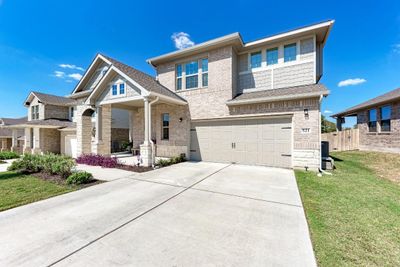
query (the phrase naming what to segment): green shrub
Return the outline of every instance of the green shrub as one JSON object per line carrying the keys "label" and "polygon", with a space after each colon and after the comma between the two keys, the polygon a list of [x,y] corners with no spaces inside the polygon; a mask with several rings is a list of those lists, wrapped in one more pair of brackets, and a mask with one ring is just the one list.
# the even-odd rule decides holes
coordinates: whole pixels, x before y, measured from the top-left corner
{"label": "green shrub", "polygon": [[85,172],[78,172],[74,173],[68,177],[66,181],[68,185],[69,184],[75,184],[73,185],[85,184],[91,181],[93,178],[92,174],[84,171]]}
{"label": "green shrub", "polygon": [[173,157],[169,159],[159,159],[156,164],[156,166],[164,167],[175,164],[186,161],[185,155],[183,154],[181,154],[181,155],[177,157]]}
{"label": "green shrub", "polygon": [[19,171],[32,173],[43,172],[52,175],[59,175],[65,178],[69,176],[72,172],[72,168],[76,165],[72,158],[65,156],[50,153],[43,155],[36,155],[26,154],[21,158],[15,161],[9,166],[8,171]]}
{"label": "green shrub", "polygon": [[19,154],[15,152],[7,151],[2,151],[4,152],[0,152],[0,160],[4,160],[13,159],[19,158]]}

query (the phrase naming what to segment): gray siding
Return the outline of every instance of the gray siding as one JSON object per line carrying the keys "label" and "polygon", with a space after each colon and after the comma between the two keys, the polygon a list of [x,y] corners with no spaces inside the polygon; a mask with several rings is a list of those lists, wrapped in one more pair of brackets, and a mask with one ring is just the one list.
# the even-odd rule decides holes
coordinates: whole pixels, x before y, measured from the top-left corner
{"label": "gray siding", "polygon": [[308,63],[298,64],[286,67],[279,68],[274,70],[274,89],[294,86],[305,85],[314,83],[314,62],[310,62]]}

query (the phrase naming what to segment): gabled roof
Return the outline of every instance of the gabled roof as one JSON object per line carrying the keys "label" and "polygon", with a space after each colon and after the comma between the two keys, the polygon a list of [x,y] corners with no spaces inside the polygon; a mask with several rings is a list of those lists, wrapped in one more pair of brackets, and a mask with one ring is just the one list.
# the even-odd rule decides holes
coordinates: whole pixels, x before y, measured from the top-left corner
{"label": "gabled roof", "polygon": [[102,56],[109,60],[112,64],[114,66],[118,69],[124,73],[136,82],[141,86],[151,93],[152,92],[186,102],[185,100],[167,88],[159,83],[155,78],[145,73],[123,63],[119,62],[119,61],[104,55]]}
{"label": "gabled roof", "polygon": [[32,91],[27,98],[24,104],[27,106],[29,105],[33,98],[33,97],[37,97],[40,102],[44,104],[54,105],[59,106],[71,106],[76,104],[76,101],[72,99],[60,96],[59,96],[48,94]]}
{"label": "gabled roof", "polygon": [[371,107],[387,103],[398,100],[400,100],[400,88],[395,89],[389,92],[374,98],[352,107],[331,116],[332,117],[340,117],[344,116],[355,115],[357,111],[358,111]]}
{"label": "gabled roof", "polygon": [[233,99],[227,102],[227,105],[239,105],[257,103],[279,101],[285,100],[300,99],[314,97],[325,96],[329,94],[329,90],[322,84],[309,84],[311,85],[298,86],[283,88],[267,90],[258,91],[240,94]]}

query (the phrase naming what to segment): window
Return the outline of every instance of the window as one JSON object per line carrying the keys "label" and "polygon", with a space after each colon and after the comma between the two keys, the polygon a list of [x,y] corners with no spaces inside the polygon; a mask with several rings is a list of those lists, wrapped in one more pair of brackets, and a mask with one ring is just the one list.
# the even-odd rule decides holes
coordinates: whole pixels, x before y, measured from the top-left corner
{"label": "window", "polygon": [[31,120],[38,120],[39,118],[39,105],[34,105],[36,106],[31,106]]}
{"label": "window", "polygon": [[120,80],[111,85],[111,92],[112,96],[114,96],[125,95],[126,91],[125,89],[126,87],[124,82]]}
{"label": "window", "polygon": [[376,132],[377,130],[377,110],[375,109],[371,109],[373,110],[369,110],[369,112],[368,116],[369,122],[368,121],[369,132]]}
{"label": "window", "polygon": [[185,64],[186,82],[186,89],[197,88],[198,86],[198,61],[193,61]]}
{"label": "window", "polygon": [[208,59],[202,59],[202,86],[204,87],[208,86]]}
{"label": "window", "polygon": [[176,66],[176,90],[181,90],[182,88],[182,65],[180,64]]}
{"label": "window", "polygon": [[254,52],[256,53],[251,53],[250,58],[251,69],[252,68],[256,68],[261,67],[262,58],[261,53],[262,52]]}
{"label": "window", "polygon": [[70,119],[73,120],[74,116],[74,107],[70,107]]}
{"label": "window", "polygon": [[169,115],[168,113],[164,113],[163,115],[162,113],[162,139],[165,140],[169,140],[169,122],[170,120]]}
{"label": "window", "polygon": [[284,62],[286,62],[295,61],[296,59],[297,52],[297,48],[296,43],[292,43],[294,44],[285,45],[284,48]]}
{"label": "window", "polygon": [[115,85],[114,83],[112,86],[112,95],[115,96],[118,94],[117,87],[116,83]]}
{"label": "window", "polygon": [[122,83],[120,84],[119,85],[119,92],[121,95],[125,94],[125,85],[126,84]]}
{"label": "window", "polygon": [[381,131],[384,132],[390,132],[391,130],[391,106],[385,106],[380,108],[381,122],[380,120]]}
{"label": "window", "polygon": [[273,49],[268,49],[266,53],[267,57],[267,65],[271,65],[279,63],[278,62],[278,48],[271,48]]}

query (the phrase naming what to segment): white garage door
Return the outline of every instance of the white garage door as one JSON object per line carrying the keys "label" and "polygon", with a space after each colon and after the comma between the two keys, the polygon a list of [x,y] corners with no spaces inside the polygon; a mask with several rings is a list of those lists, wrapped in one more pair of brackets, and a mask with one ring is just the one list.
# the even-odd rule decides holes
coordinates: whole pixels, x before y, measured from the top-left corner
{"label": "white garage door", "polygon": [[77,140],[76,136],[72,135],[69,135],[65,137],[65,154],[72,157],[72,158],[76,158],[77,156]]}
{"label": "white garage door", "polygon": [[197,122],[192,124],[191,131],[191,144],[190,155],[192,160],[198,160],[218,162],[233,162],[242,164],[261,165],[290,168],[292,164],[291,156],[292,152],[292,127],[291,118],[274,118],[272,119],[257,119],[235,120],[217,121]]}

